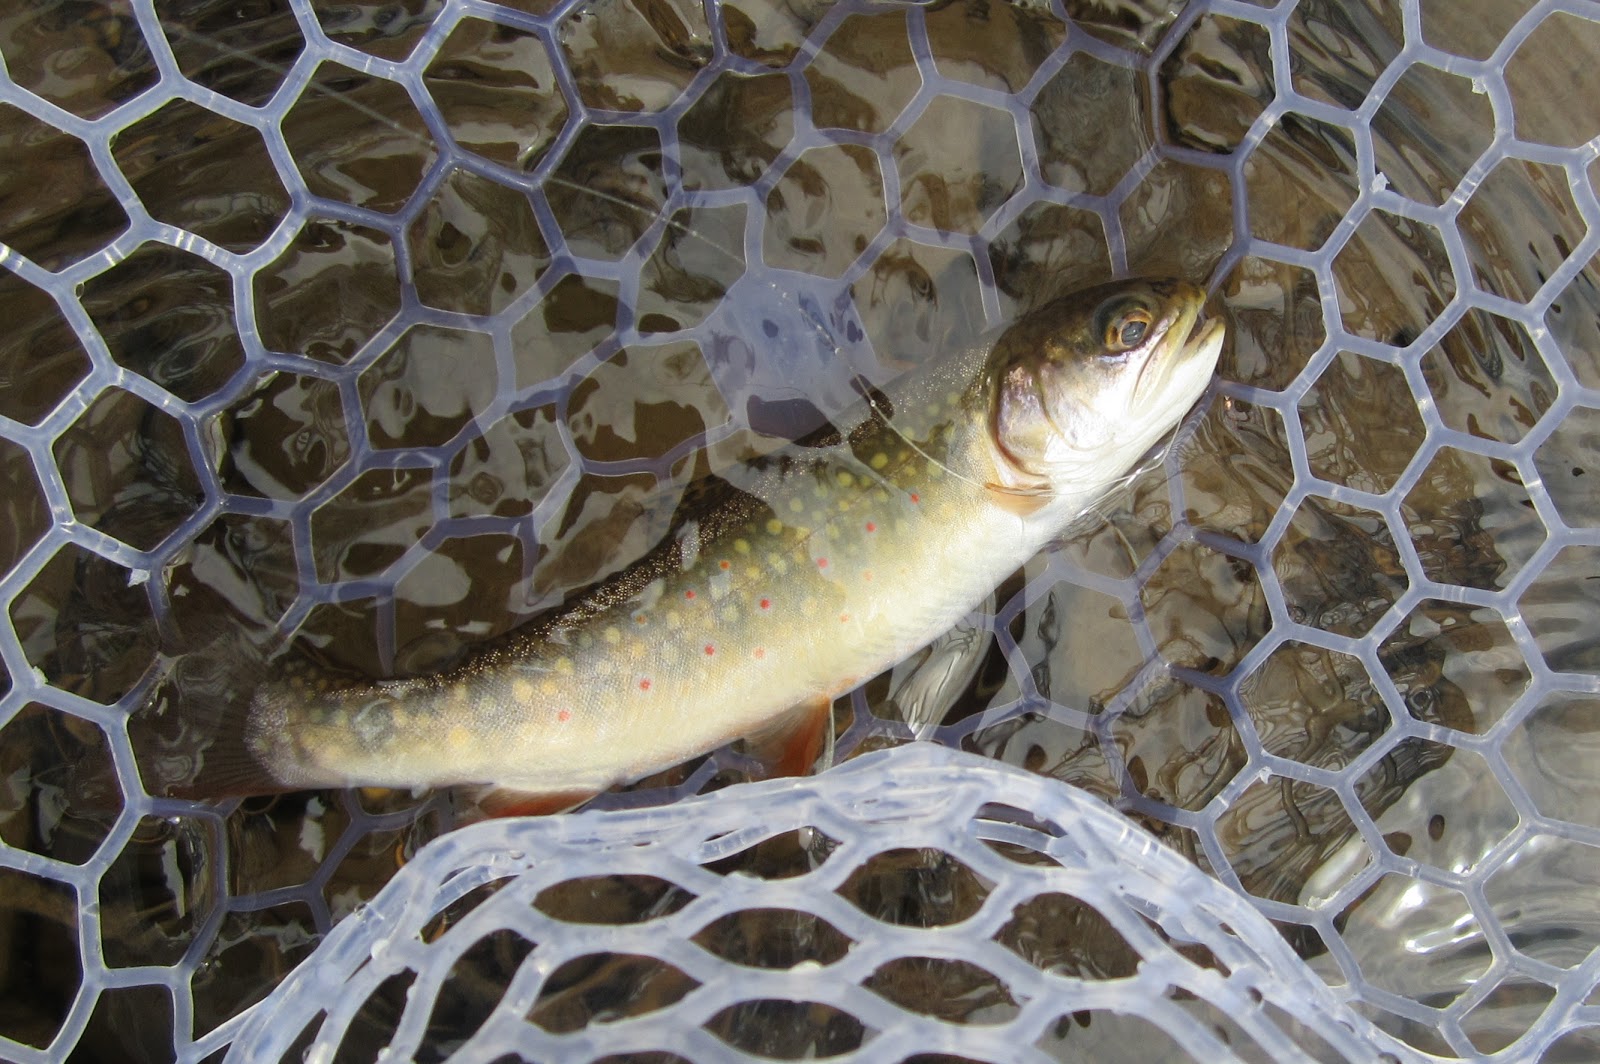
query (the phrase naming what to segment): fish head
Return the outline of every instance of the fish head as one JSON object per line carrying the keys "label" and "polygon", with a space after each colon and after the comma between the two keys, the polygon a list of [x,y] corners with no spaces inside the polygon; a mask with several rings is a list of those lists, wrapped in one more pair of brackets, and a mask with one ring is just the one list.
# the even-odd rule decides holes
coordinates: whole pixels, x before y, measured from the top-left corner
{"label": "fish head", "polygon": [[990,354],[986,370],[989,425],[999,488],[1035,493],[1060,494],[1075,493],[1118,478],[1179,421],[1204,390],[1214,370],[1224,333],[1221,321],[1201,322],[1204,291],[1183,281],[1134,279],[1108,283],[1067,295],[1029,313],[1001,335]]}

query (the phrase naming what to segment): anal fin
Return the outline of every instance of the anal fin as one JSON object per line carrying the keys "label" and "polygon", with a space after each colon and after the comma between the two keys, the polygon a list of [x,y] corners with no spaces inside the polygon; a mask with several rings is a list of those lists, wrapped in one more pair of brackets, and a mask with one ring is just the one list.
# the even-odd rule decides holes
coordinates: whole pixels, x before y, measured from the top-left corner
{"label": "anal fin", "polygon": [[486,818],[497,818],[519,816],[542,816],[568,811],[595,797],[594,791],[542,792],[528,792],[506,787],[487,787],[471,795],[473,803],[482,811]]}
{"label": "anal fin", "polygon": [[799,704],[766,729],[746,738],[746,748],[751,757],[766,767],[768,777],[797,776],[808,774],[826,751],[831,760],[833,733],[832,699],[818,695]]}

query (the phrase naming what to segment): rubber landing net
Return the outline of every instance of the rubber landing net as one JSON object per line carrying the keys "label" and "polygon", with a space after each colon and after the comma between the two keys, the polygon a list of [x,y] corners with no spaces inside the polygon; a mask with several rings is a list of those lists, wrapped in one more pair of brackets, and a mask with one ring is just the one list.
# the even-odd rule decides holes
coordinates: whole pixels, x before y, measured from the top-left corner
{"label": "rubber landing net", "polygon": [[[0,21],[0,472],[7,486],[0,537],[0,1057],[16,1061],[391,1059],[1581,1060],[1599,1057],[1600,816],[1593,461],[1600,394],[1597,268],[1600,6],[1576,0],[1517,3],[756,3],[139,3],[25,4]],[[125,725],[198,631],[247,657],[296,632],[306,651],[370,673],[423,668],[605,572],[584,543],[648,546],[650,505],[679,493],[691,467],[726,462],[745,429],[798,437],[905,363],[999,325],[1051,294],[1125,274],[1174,274],[1208,282],[1231,333],[1216,386],[1166,454],[1079,536],[1035,562],[938,650],[840,701],[835,769],[804,779],[751,784],[738,750],[721,751],[566,817],[452,826],[449,796],[345,792],[209,805],[146,794]],[[199,692],[230,681],[225,654],[187,676]]]}

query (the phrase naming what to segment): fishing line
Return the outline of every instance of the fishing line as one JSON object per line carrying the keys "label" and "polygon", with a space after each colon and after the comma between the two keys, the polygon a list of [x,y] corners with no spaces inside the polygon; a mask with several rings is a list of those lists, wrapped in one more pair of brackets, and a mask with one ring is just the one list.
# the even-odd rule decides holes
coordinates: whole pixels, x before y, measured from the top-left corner
{"label": "fishing line", "polygon": [[[892,411],[883,409],[872,387],[860,388],[869,408],[890,432],[925,461],[955,479],[979,489],[1026,498],[1034,498],[1050,494],[1043,490],[1031,490],[978,481],[964,475],[930,453],[893,422]],[[433,148],[433,142],[371,106],[319,84],[309,80],[305,88],[325,99],[355,111],[379,125],[426,148]],[[288,68],[194,31],[180,24],[169,25],[163,20],[162,28],[166,33],[209,48],[220,55],[242,61],[268,73],[282,75]],[[540,180],[539,185],[552,185],[640,215],[652,224],[658,217],[657,213],[621,196],[571,181],[551,173]],[[679,210],[694,211],[693,205],[685,205],[665,215],[662,226],[695,241],[748,272],[749,264],[742,257],[675,218]],[[791,293],[774,287],[779,297],[801,311],[800,318],[808,324],[823,344],[840,356],[844,353],[832,335],[809,315]],[[859,366],[852,364],[857,376],[864,379]],[[591,123],[590,128],[609,128]]]}
{"label": "fishing line", "polygon": [[1023,497],[1036,497],[1051,494],[1043,490],[1032,491],[998,484],[980,482],[964,475],[929,453],[906,433],[893,424],[891,413],[879,407],[875,390],[864,389],[865,398],[868,406],[892,433],[923,459],[953,478],[980,489]]}

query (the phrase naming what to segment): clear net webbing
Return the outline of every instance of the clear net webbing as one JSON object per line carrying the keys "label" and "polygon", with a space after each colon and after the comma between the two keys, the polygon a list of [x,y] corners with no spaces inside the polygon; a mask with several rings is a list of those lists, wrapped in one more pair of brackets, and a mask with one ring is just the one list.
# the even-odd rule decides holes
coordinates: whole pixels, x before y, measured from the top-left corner
{"label": "clear net webbing", "polygon": [[[18,4],[0,18],[0,570],[0,1059],[593,1059],[1151,1060],[1594,1059],[1600,864],[1597,439],[1600,8],[1588,3],[968,2],[923,4],[652,0]],[[1053,292],[1129,272],[1207,279],[1231,330],[1217,384],[1165,457],[1080,535],[1033,563],[936,654],[840,702],[836,768],[811,778],[750,784],[739,751],[722,751],[573,816],[450,827],[449,796],[343,792],[214,805],[147,795],[125,721],[166,682],[197,643],[265,654],[289,634],[339,667],[415,671],[526,616],[648,546],[649,511],[747,429],[792,434],[849,394],[832,358],[871,375],[1008,320]]]}

